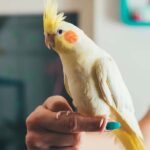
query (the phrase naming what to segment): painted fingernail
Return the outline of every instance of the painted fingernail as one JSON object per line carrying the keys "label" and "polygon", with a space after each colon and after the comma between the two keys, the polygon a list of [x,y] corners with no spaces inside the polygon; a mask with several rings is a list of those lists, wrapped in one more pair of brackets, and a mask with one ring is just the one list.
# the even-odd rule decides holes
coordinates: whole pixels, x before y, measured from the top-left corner
{"label": "painted fingernail", "polygon": [[119,129],[121,126],[122,125],[118,122],[108,122],[106,128],[106,130],[112,130]]}

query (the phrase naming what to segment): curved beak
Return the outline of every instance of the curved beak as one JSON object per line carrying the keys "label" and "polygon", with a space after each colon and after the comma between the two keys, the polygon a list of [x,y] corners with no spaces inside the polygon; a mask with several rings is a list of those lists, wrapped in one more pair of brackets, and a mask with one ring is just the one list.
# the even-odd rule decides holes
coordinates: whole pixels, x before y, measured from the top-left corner
{"label": "curved beak", "polygon": [[46,45],[49,49],[54,48],[55,44],[55,34],[45,34],[45,43]]}

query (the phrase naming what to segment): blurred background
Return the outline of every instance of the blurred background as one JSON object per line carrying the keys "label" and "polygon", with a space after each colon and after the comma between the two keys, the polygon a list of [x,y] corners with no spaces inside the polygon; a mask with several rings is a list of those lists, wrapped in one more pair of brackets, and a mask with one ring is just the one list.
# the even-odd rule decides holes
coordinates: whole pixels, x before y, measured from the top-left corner
{"label": "blurred background", "polygon": [[[65,91],[63,84],[63,79],[61,63],[58,57],[54,52],[50,51],[45,47],[44,42],[42,19],[43,4],[43,0],[28,0],[24,1],[18,0],[0,0],[0,150],[21,150],[25,149],[24,139],[26,130],[25,124],[25,120],[28,115],[49,96],[57,94],[62,95],[69,99],[69,98]],[[150,43],[149,2],[145,0],[118,0],[60,0],[60,11],[65,11],[68,20],[81,28],[100,46],[108,51],[114,58],[119,66],[124,79],[132,95],[135,107],[137,118],[140,119],[149,107],[150,103],[150,83]],[[147,10],[145,14],[145,9]]]}

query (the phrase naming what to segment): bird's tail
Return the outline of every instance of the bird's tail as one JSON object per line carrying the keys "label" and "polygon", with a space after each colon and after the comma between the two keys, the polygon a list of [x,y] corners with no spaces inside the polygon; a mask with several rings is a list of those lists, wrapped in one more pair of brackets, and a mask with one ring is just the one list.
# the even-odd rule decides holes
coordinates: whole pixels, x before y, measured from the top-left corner
{"label": "bird's tail", "polygon": [[121,129],[117,131],[115,131],[115,136],[116,134],[117,139],[119,139],[119,140],[122,144],[125,149],[126,150],[145,150],[145,147],[142,140],[134,134],[132,134],[125,132]]}
{"label": "bird's tail", "polygon": [[139,137],[141,136],[138,136],[128,124],[120,115],[119,113],[114,110],[113,109],[113,114],[114,112],[116,117],[114,118],[119,122],[121,123],[121,128],[117,130],[113,131],[118,140],[121,142],[125,149],[126,150],[146,150],[143,140]]}

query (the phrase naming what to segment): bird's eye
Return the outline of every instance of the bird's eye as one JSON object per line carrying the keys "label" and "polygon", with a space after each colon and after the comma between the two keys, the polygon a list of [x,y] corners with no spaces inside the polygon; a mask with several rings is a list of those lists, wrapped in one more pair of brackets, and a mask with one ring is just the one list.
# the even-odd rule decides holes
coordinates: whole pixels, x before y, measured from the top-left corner
{"label": "bird's eye", "polygon": [[60,35],[64,32],[62,31],[64,30],[60,29],[58,31],[57,29],[57,34]]}

